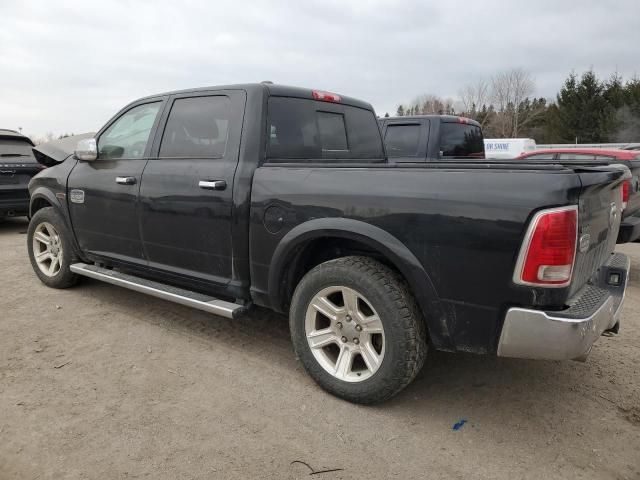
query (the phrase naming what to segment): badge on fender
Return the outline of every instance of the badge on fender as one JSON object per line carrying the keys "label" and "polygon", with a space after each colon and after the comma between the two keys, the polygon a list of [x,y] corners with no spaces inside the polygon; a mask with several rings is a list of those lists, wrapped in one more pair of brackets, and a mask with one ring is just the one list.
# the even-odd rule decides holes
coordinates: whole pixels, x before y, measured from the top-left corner
{"label": "badge on fender", "polygon": [[69,192],[69,198],[72,203],[76,203],[80,204],[84,203],[85,199],[85,192],[82,190],[74,189]]}

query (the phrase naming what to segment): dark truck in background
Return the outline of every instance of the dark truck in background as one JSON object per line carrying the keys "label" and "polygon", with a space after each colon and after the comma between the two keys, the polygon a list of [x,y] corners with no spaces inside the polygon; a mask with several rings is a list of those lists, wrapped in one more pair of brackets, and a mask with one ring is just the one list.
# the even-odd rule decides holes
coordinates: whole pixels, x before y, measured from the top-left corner
{"label": "dark truck in background", "polygon": [[36,161],[32,152],[33,143],[31,139],[13,130],[0,129],[0,219],[8,217],[29,215],[29,199],[28,184],[32,177],[42,170],[43,166]]}
{"label": "dark truck in background", "polygon": [[403,162],[419,162],[443,160],[476,159],[485,159],[484,138],[480,124],[474,120],[463,117],[447,115],[421,115],[419,116],[387,117],[379,120],[387,154],[390,161]]}
{"label": "dark truck in background", "polygon": [[[466,159],[471,160],[485,159],[484,138],[480,124],[472,119],[448,115],[422,115],[414,116],[381,118],[379,121],[389,160],[397,163],[445,161]],[[632,176],[623,183],[623,200],[622,223],[616,243],[625,243],[637,240],[640,236],[640,159],[632,152],[599,150],[585,156],[584,149],[566,149],[564,150],[545,150],[530,152],[506,163],[517,161],[540,164],[553,164],[594,166],[623,165],[630,170]],[[504,160],[488,159],[492,163],[500,163]]]}
{"label": "dark truck in background", "polygon": [[583,359],[602,332],[616,331],[629,268],[628,258],[613,251],[620,222],[622,182],[629,177],[628,169],[618,166],[595,167],[460,160],[402,163],[387,159],[374,111],[368,103],[326,92],[275,85],[249,84],[171,92],[140,99],[121,110],[92,138],[79,142],[75,155],[59,154],[60,162],[36,176],[30,184],[32,220],[28,232],[28,252],[35,273],[47,286],[69,288],[83,275],[234,319],[256,305],[288,314],[294,350],[306,370],[323,389],[352,402],[369,403],[386,400],[408,385],[422,367],[428,348],[512,357],[548,359]]}

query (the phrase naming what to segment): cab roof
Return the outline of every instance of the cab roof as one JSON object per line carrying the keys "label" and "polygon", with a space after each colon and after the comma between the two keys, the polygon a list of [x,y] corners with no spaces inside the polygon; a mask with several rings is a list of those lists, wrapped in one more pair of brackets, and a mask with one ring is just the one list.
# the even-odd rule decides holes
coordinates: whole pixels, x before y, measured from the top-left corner
{"label": "cab roof", "polygon": [[480,123],[472,119],[465,117],[453,115],[426,114],[424,115],[398,116],[386,117],[378,119],[381,121],[398,120],[403,121],[410,120],[408,121],[414,120],[427,119],[440,120],[447,123],[459,123],[468,124],[480,127]]}
{"label": "cab roof", "polygon": [[202,87],[188,89],[171,91],[144,97],[140,100],[179,94],[192,93],[196,93],[220,90],[241,90],[257,92],[261,91],[270,96],[281,96],[308,99],[314,100],[313,92],[330,93],[334,95],[338,95],[340,100],[334,103],[348,105],[373,110],[372,104],[350,97],[320,89],[305,88],[269,83],[265,82],[263,83],[257,83],[237,84]]}

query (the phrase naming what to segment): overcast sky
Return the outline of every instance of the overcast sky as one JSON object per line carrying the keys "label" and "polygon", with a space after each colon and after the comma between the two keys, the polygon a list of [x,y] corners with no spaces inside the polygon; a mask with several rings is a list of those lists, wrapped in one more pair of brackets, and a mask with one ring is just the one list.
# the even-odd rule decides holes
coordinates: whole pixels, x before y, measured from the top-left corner
{"label": "overcast sky", "polygon": [[23,133],[34,134],[95,131],[122,106],[138,97],[169,90],[201,86],[269,80],[279,83],[329,90],[370,101],[379,115],[395,112],[396,106],[426,92],[453,98],[464,84],[506,69],[519,66],[534,74],[537,96],[553,97],[568,74],[593,68],[602,77],[617,71],[626,78],[640,73],[640,0],[547,0],[507,1],[489,0],[394,1],[272,0],[263,2],[174,0],[166,1],[10,1],[0,0],[0,128],[23,128]]}

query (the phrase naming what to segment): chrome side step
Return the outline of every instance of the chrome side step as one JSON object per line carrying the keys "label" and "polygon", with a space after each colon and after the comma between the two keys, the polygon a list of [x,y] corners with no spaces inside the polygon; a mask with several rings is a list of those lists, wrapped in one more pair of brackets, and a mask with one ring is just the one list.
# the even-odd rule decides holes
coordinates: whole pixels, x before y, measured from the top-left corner
{"label": "chrome side step", "polygon": [[228,318],[236,318],[246,311],[247,307],[239,304],[229,302],[195,292],[167,285],[109,269],[83,263],[77,263],[70,266],[71,271],[77,274],[99,280],[176,303],[191,307]]}

